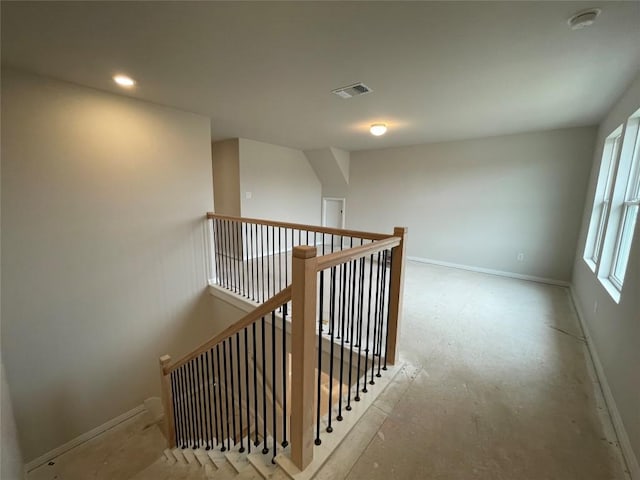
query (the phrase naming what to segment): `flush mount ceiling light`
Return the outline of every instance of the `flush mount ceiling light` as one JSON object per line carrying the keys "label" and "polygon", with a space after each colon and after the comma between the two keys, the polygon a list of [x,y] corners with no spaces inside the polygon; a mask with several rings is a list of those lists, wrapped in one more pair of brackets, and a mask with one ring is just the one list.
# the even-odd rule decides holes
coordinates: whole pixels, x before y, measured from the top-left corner
{"label": "flush mount ceiling light", "polygon": [[114,75],[113,79],[117,84],[123,87],[128,88],[135,86],[136,82],[132,78],[125,75],[119,75]]}
{"label": "flush mount ceiling light", "polygon": [[585,10],[578,12],[568,19],[568,24],[572,30],[577,30],[592,25],[601,12],[601,10],[597,8]]}
{"label": "flush mount ceiling light", "polygon": [[386,124],[380,123],[376,123],[378,124],[372,124],[370,128],[370,133],[375,136],[380,136],[386,133],[387,129],[387,128]]}

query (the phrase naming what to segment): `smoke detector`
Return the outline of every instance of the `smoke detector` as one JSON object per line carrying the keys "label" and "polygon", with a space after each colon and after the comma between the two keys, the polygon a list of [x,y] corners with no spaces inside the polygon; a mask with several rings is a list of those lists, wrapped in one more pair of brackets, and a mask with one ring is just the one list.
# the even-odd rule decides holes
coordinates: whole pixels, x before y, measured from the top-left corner
{"label": "smoke detector", "polygon": [[348,99],[357,96],[366,94],[372,92],[373,90],[367,86],[362,83],[357,83],[332,90],[332,93],[344,99]]}
{"label": "smoke detector", "polygon": [[568,19],[568,24],[572,30],[577,30],[592,25],[601,12],[600,9],[595,8],[578,12]]}

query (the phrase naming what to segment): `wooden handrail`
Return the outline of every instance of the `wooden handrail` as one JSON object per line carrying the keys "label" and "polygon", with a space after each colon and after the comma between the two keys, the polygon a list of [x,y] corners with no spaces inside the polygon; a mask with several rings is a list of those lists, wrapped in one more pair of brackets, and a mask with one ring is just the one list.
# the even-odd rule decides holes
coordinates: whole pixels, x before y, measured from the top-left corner
{"label": "wooden handrail", "polygon": [[401,238],[392,236],[372,243],[371,244],[354,247],[333,253],[324,255],[318,257],[317,268],[320,271],[336,266],[340,264],[349,262],[374,253],[396,247],[401,244]]}
{"label": "wooden handrail", "polygon": [[217,219],[259,224],[263,225],[311,231],[336,235],[340,235],[346,237],[355,237],[370,240],[380,240],[389,238],[392,235],[371,232],[367,232],[352,230],[340,229],[311,225],[272,221],[261,219],[239,217],[216,214],[212,212],[207,212],[206,219]]}
{"label": "wooden handrail", "polygon": [[291,294],[292,288],[289,286],[284,289],[269,299],[238,321],[207,341],[190,353],[184,356],[176,362],[171,365],[165,365],[163,369],[165,376],[169,374],[206,351],[247,327],[257,320],[273,311],[291,299]]}

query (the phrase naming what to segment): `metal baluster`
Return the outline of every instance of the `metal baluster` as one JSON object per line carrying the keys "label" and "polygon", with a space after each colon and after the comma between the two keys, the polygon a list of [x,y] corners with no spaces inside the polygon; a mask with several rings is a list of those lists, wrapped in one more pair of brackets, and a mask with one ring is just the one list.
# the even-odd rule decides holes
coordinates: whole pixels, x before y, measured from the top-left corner
{"label": "metal baluster", "polygon": [[388,250],[383,251],[383,273],[381,301],[380,323],[379,332],[378,360],[378,371],[376,375],[377,377],[381,377],[382,348],[383,329],[385,306],[387,303],[386,299],[387,287],[386,281],[387,277],[387,256]]}
{"label": "metal baluster", "polygon": [[195,377],[193,369],[193,362],[189,362],[190,384],[191,389],[190,393],[191,407],[191,419],[193,427],[192,448],[197,448],[197,438],[199,435],[197,421],[197,410],[195,402]]}
{"label": "metal baluster", "polygon": [[262,304],[265,300],[265,296],[264,285],[265,281],[264,254],[264,250],[265,240],[263,232],[265,227],[261,225],[260,229],[261,233],[261,240],[260,244],[261,250],[261,261],[262,269],[260,277],[261,286],[262,294]]}
{"label": "metal baluster", "polygon": [[317,394],[316,417],[316,432],[315,445],[321,445],[320,432],[321,408],[321,391],[322,369],[322,323],[323,311],[324,289],[324,271],[320,271],[319,299],[318,346],[317,382]]}
{"label": "metal baluster", "polygon": [[[216,385],[218,384],[218,380],[215,372],[214,363],[214,356],[213,349],[209,349],[211,350],[207,351],[208,363],[211,368],[211,382],[212,404],[212,417],[214,417],[215,437],[215,442],[213,442],[211,448],[215,448],[215,446],[219,444],[220,437],[219,426],[219,419],[217,407],[216,392]],[[212,435],[213,433],[213,427],[212,429]]]}
{"label": "metal baluster", "polygon": [[251,451],[251,434],[250,411],[250,405],[249,374],[249,365],[248,342],[248,329],[246,326],[244,329],[244,346],[245,368],[245,390],[247,431],[247,449],[249,454]]}
{"label": "metal baluster", "polygon": [[229,403],[228,375],[227,364],[227,357],[226,340],[222,342],[223,357],[224,382],[225,396],[225,415],[226,433],[227,449],[230,449],[230,443],[231,431],[230,426]]}
{"label": "metal baluster", "polygon": [[282,307],[282,362],[283,386],[282,390],[283,400],[283,436],[282,447],[285,448],[288,446],[287,435],[287,380],[288,375],[287,362],[287,331],[286,327],[287,305],[285,302]]}
{"label": "metal baluster", "polygon": [[207,435],[205,431],[206,427],[206,414],[204,410],[204,390],[203,392],[204,384],[202,370],[202,355],[199,355],[196,359],[196,370],[198,373],[198,403],[200,407],[200,413],[199,417],[200,421],[200,442],[198,442],[198,448],[201,446]]}
{"label": "metal baluster", "polygon": [[187,448],[191,437],[191,427],[189,415],[188,391],[187,388],[188,383],[187,378],[187,365],[185,364],[180,368],[181,372],[182,396],[184,423],[185,436],[182,447],[183,449]]}
{"label": "metal baluster", "polygon": [[239,423],[240,443],[240,447],[239,452],[242,453],[244,452],[244,434],[243,429],[242,406],[242,391],[241,387],[242,383],[241,374],[241,367],[240,340],[240,336],[238,331],[235,335],[236,341],[237,369],[238,400],[238,415]]}
{"label": "metal baluster", "polygon": [[350,338],[349,364],[348,377],[347,400],[347,404],[345,408],[348,412],[352,409],[351,404],[352,376],[353,356],[353,350],[354,344],[353,340],[354,336],[355,312],[356,281],[355,279],[357,263],[355,259],[352,263],[352,286],[350,294],[351,308],[351,317],[349,338]]}
{"label": "metal baluster", "polygon": [[375,316],[374,321],[373,342],[373,346],[371,372],[371,379],[369,382],[370,386],[375,384],[374,378],[375,362],[376,351],[377,337],[377,330],[379,314],[379,305],[380,283],[381,254],[378,251],[377,258],[376,288],[375,301]]}
{"label": "metal baluster", "polygon": [[267,454],[269,450],[267,443],[267,416],[266,393],[266,343],[265,345],[266,339],[265,318],[264,315],[261,319],[261,336],[262,358],[262,394],[263,438],[263,448],[262,453]]}
{"label": "metal baluster", "polygon": [[343,383],[344,361],[345,328],[346,300],[346,292],[347,284],[346,280],[347,276],[346,264],[342,264],[342,277],[340,289],[341,293],[341,327],[340,325],[341,333],[340,367],[339,384],[338,407],[338,414],[336,417],[337,421],[343,421],[342,410],[342,401]]}
{"label": "metal baluster", "polygon": [[366,331],[365,354],[365,364],[363,380],[363,387],[362,392],[367,394],[367,381],[368,363],[369,345],[370,333],[371,313],[372,307],[371,303],[372,299],[373,279],[373,266],[374,256],[372,253],[370,256],[369,283],[368,293],[367,312],[367,326]]}
{"label": "metal baluster", "polygon": [[275,310],[271,312],[271,332],[272,370],[272,424],[272,438],[273,442],[272,463],[275,463],[275,457],[277,453],[277,428],[276,405],[277,393],[276,362],[276,314]]}
{"label": "metal baluster", "polygon": [[255,435],[254,446],[258,446],[260,442],[258,436],[259,425],[258,418],[258,405],[257,382],[257,367],[256,326],[256,322],[252,322],[252,329],[253,356],[254,360],[253,362],[254,384],[254,425]]}
{"label": "metal baluster", "polygon": [[229,369],[230,387],[231,409],[231,420],[233,436],[233,440],[234,446],[237,441],[236,419],[235,408],[234,394],[235,390],[234,385],[234,379],[233,344],[231,338],[229,338],[224,342],[229,344]]}
{"label": "metal baluster", "polygon": [[[225,430],[225,423],[224,419],[222,391],[222,382],[220,358],[220,344],[216,344],[216,363],[218,378],[217,384],[218,396],[218,405],[220,417],[221,442],[221,451],[226,451],[225,443],[225,439],[228,434],[228,423],[226,433]],[[226,372],[225,374],[225,384],[226,382]]]}
{"label": "metal baluster", "polygon": [[358,348],[357,373],[356,380],[356,388],[354,400],[356,401],[360,401],[360,377],[362,354],[362,328],[364,309],[364,293],[365,285],[364,281],[365,271],[365,257],[360,258],[360,292],[358,308]]}
{"label": "metal baluster", "polygon": [[170,375],[171,388],[174,419],[174,425],[176,440],[176,444],[180,446],[181,440],[181,426],[179,418],[179,408],[180,408],[178,404],[179,392],[177,385],[177,371],[174,370]]}
{"label": "metal baluster", "polygon": [[[335,266],[331,268],[331,280],[330,284],[331,288],[330,301],[330,334],[331,338],[330,349],[330,374],[328,402],[329,406],[328,413],[328,425],[326,431],[330,434],[333,430],[331,423],[333,408],[332,404],[333,400],[332,394],[333,390],[333,365],[334,361],[335,329],[334,323],[335,319],[335,298],[336,276],[336,268]],[[332,246],[333,244],[333,234],[332,236]]]}
{"label": "metal baluster", "polygon": [[267,266],[265,282],[266,282],[266,296],[267,300],[271,296],[270,291],[270,273],[269,256],[270,252],[269,241],[269,225],[265,226],[266,234],[266,249],[267,253],[266,264]]}
{"label": "metal baluster", "polygon": [[211,387],[211,377],[208,358],[209,351],[203,352],[203,360],[205,367],[206,383],[206,396],[207,400],[206,405],[208,436],[208,440],[206,449],[209,450],[214,447],[213,436],[214,435],[212,417],[213,417],[212,410]]}

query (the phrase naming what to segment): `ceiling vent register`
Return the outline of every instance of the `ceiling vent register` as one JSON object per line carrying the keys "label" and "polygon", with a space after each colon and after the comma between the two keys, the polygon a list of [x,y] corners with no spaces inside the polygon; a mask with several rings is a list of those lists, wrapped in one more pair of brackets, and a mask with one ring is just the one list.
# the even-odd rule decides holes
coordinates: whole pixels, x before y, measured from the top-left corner
{"label": "ceiling vent register", "polygon": [[366,94],[372,92],[373,90],[362,83],[358,83],[332,90],[332,93],[344,99],[348,99],[357,96]]}

